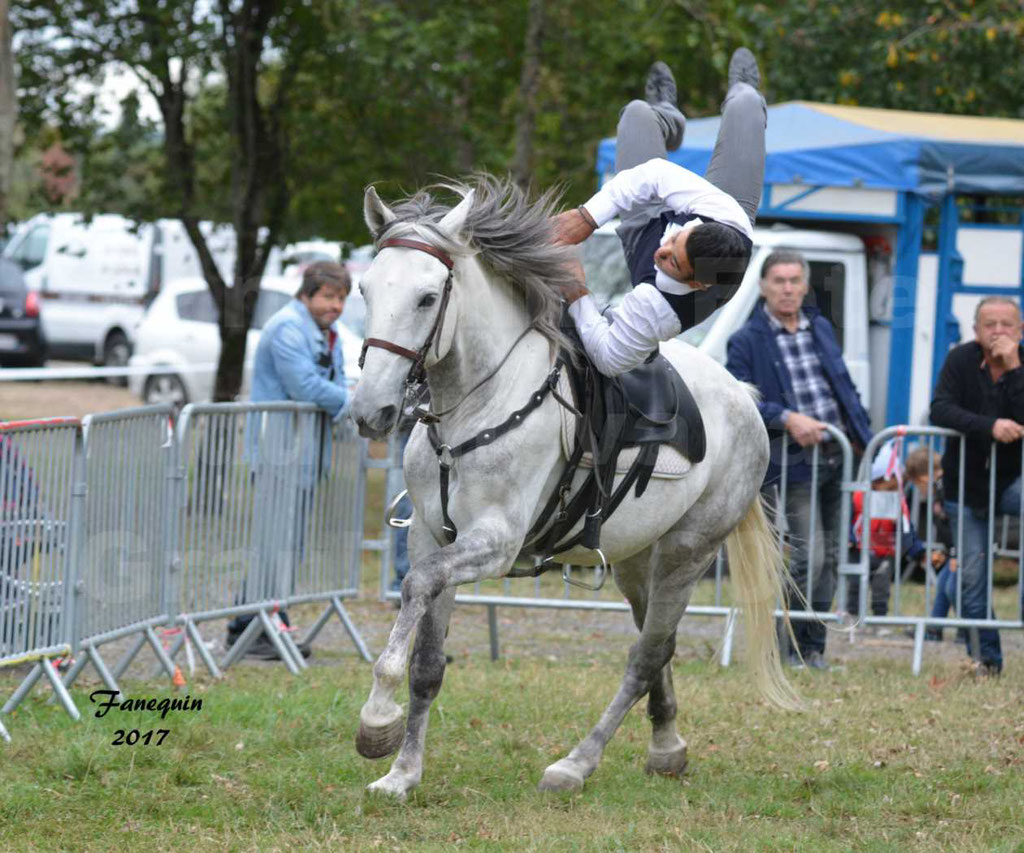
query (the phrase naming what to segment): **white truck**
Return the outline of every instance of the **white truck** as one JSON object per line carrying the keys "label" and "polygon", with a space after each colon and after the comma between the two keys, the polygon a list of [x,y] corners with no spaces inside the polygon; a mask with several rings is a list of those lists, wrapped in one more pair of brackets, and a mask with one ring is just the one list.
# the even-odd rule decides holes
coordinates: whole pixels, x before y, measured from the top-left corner
{"label": "white truck", "polygon": [[[119,215],[100,214],[89,219],[77,213],[39,214],[21,225],[2,253],[22,267],[28,289],[39,293],[44,331],[53,356],[85,359],[107,366],[125,366],[132,351],[134,330],[163,283],[177,278],[202,276],[197,254],[179,220],[166,220],[139,224]],[[202,223],[201,227],[221,274],[231,281],[235,255],[234,231],[229,227]],[[279,273],[279,253],[274,252],[266,273]]]}

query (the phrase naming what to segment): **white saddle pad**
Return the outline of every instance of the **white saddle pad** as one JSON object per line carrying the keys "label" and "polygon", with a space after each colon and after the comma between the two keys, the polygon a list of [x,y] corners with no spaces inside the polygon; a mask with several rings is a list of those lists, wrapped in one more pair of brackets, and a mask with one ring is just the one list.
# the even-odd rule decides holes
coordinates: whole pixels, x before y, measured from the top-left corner
{"label": "white saddle pad", "polygon": [[[686,475],[692,467],[692,463],[674,448],[667,445],[661,444],[652,477],[663,479],[679,479]],[[575,446],[575,417],[563,406],[559,405],[562,422],[561,434],[563,451],[568,459]],[[635,448],[624,448],[619,454],[616,465],[616,474],[623,474],[627,472],[635,460],[641,449]],[[563,370],[559,378],[558,394],[567,401],[572,401],[572,390],[566,374]],[[593,458],[590,452],[583,454],[580,464],[580,468],[593,468]]]}

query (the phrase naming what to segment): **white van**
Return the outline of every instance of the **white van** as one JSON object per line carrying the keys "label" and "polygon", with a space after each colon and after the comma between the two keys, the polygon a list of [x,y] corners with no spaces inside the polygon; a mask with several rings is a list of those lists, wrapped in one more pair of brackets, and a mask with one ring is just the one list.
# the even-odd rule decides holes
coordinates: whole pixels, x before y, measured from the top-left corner
{"label": "white van", "polygon": [[[39,214],[21,225],[2,253],[22,267],[28,288],[39,293],[44,330],[53,356],[86,359],[109,367],[126,365],[132,349],[135,327],[164,282],[181,277],[202,275],[196,251],[178,219],[139,224],[119,215],[97,215],[88,220],[81,213]],[[200,224],[218,268],[228,281],[232,278],[235,255],[235,236],[231,227]],[[276,273],[280,254],[273,253],[266,273]]]}

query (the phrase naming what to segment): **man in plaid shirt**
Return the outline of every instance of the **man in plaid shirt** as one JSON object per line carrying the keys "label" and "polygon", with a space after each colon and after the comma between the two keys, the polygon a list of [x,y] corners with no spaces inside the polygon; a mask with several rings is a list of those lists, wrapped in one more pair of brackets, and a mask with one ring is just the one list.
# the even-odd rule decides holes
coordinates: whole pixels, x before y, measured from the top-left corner
{"label": "man in plaid shirt", "polygon": [[[843,432],[854,445],[866,446],[871,438],[869,419],[844,362],[830,321],[813,307],[802,305],[808,292],[808,268],[802,253],[780,249],[766,258],[761,271],[761,300],[745,325],[730,338],[727,367],[737,378],[757,386],[762,396],[759,408],[772,441],[772,459],[765,480],[765,489],[773,498],[781,481],[783,444],[786,448],[786,491],[779,497],[784,506],[792,549],[790,567],[793,583],[787,594],[787,606],[793,610],[830,611],[835,588],[840,548],[845,544],[846,532],[840,530],[842,452],[829,433],[828,425]],[[794,626],[797,648],[791,656],[792,665],[828,669],[824,658],[826,630],[821,622],[795,619]],[[817,494],[810,493],[817,444]],[[816,521],[812,538],[811,517]]]}

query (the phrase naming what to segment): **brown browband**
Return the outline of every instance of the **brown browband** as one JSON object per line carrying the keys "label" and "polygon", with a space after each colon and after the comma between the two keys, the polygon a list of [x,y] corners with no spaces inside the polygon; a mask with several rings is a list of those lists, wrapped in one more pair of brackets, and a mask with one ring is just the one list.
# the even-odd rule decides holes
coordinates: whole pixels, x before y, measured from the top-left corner
{"label": "brown browband", "polygon": [[368,348],[372,346],[382,348],[414,361],[419,358],[419,353],[382,339],[369,338],[364,341],[361,359],[365,357],[365,353]]}
{"label": "brown browband", "polygon": [[426,253],[434,257],[440,261],[451,271],[454,266],[454,261],[445,253],[435,247],[423,242],[404,238],[392,238],[384,241],[380,244],[379,249],[381,250],[388,247],[403,247],[418,250]]}

